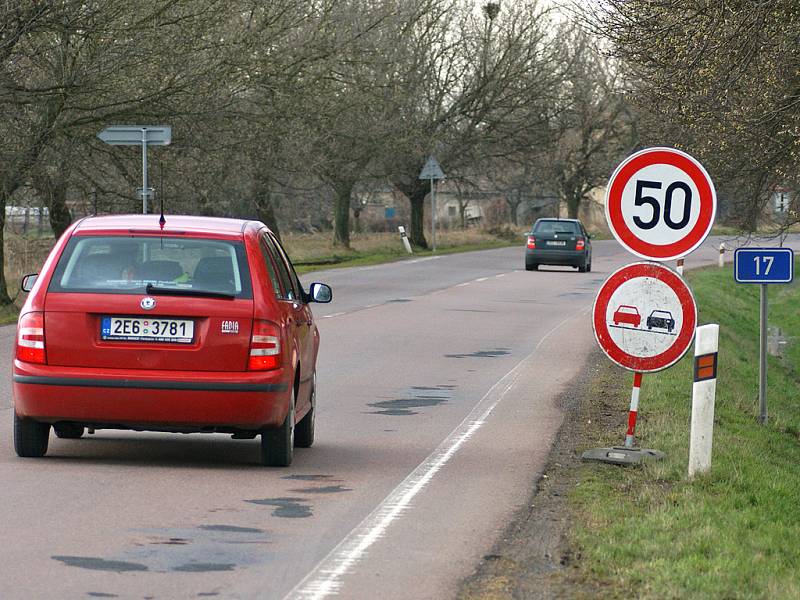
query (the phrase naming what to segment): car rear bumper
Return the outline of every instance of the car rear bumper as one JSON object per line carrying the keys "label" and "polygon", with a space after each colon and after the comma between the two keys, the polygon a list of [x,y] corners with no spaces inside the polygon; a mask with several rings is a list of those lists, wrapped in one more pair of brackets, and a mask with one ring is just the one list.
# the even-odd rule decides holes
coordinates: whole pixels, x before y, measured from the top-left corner
{"label": "car rear bumper", "polygon": [[525,258],[527,264],[567,265],[579,266],[583,264],[587,257],[585,251],[581,250],[554,250],[532,249],[526,249]]}
{"label": "car rear bumper", "polygon": [[15,409],[19,416],[33,418],[44,422],[71,421],[93,424],[104,424],[141,428],[167,429],[171,427],[191,429],[226,428],[254,430],[266,426],[278,426],[283,422],[291,399],[290,383],[283,369],[263,372],[194,372],[168,371],[144,373],[133,369],[99,369],[55,367],[25,363],[15,360],[12,386]]}

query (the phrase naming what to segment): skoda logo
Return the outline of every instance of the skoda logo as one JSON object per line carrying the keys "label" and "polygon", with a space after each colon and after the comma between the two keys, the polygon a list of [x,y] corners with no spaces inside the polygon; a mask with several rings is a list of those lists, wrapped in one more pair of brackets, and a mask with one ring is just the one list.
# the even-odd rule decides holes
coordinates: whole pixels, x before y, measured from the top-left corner
{"label": "skoda logo", "polygon": [[155,298],[150,297],[144,297],[140,302],[141,308],[145,310],[150,310],[154,308],[156,304]]}

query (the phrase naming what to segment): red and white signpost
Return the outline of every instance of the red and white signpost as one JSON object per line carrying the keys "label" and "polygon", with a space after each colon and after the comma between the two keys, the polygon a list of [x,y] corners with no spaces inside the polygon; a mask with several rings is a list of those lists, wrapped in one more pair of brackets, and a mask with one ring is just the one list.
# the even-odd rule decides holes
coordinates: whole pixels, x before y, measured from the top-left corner
{"label": "red and white signpost", "polygon": [[625,444],[625,448],[633,448],[642,373],[659,371],[672,365],[682,357],[691,345],[697,321],[697,311],[693,295],[682,278],[665,266],[650,262],[640,262],[628,265],[616,271],[604,282],[596,298],[593,310],[593,329],[599,346],[613,362],[634,372],[634,379]]}
{"label": "red and white signpost", "polygon": [[647,457],[663,457],[658,451],[633,448],[642,374],[667,368],[680,360],[692,343],[697,325],[697,309],[691,292],[682,277],[683,258],[701,245],[711,230],[716,212],[716,195],[713,182],[701,164],[686,153],[668,148],[650,148],[631,155],[618,166],[610,179],[606,193],[606,218],[612,234],[628,250],[639,257],[653,261],[671,261],[679,258],[679,274],[656,262],[633,263],[616,271],[605,281],[596,298],[592,317],[595,336],[600,347],[613,362],[635,373],[624,447],[594,449],[584,453],[584,458],[619,463],[635,463]]}

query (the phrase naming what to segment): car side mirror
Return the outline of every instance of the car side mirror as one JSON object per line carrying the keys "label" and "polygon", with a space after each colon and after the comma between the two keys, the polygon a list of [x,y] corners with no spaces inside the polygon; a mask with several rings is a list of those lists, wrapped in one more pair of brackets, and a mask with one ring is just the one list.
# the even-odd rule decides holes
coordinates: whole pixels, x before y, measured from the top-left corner
{"label": "car side mirror", "polygon": [[21,290],[25,292],[30,292],[33,288],[38,277],[38,274],[30,274],[23,276],[20,286]]}
{"label": "car side mirror", "polygon": [[332,299],[332,289],[327,285],[323,283],[311,283],[309,294],[311,301],[319,303],[329,303]]}

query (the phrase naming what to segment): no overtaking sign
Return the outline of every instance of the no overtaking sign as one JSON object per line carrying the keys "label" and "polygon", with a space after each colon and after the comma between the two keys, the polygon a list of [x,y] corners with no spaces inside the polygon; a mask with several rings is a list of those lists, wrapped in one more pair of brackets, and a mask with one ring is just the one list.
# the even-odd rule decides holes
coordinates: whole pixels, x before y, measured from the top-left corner
{"label": "no overtaking sign", "polygon": [[659,371],[672,365],[685,354],[692,342],[697,322],[697,311],[693,296],[683,279],[668,268],[653,262],[641,262],[628,265],[616,271],[604,282],[595,301],[593,313],[593,327],[598,344],[611,360],[623,367],[639,373]]}

